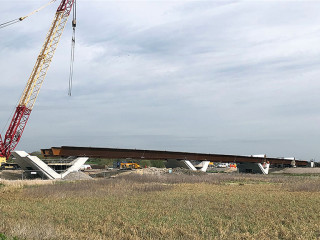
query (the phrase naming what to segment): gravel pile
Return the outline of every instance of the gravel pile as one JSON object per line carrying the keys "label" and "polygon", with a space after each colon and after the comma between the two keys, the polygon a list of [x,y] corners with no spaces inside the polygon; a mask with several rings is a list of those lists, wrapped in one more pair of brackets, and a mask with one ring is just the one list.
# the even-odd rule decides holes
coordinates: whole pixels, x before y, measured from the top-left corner
{"label": "gravel pile", "polygon": [[89,180],[93,178],[88,175],[80,171],[78,172],[72,172],[68,174],[68,175],[63,178],[63,180]]}

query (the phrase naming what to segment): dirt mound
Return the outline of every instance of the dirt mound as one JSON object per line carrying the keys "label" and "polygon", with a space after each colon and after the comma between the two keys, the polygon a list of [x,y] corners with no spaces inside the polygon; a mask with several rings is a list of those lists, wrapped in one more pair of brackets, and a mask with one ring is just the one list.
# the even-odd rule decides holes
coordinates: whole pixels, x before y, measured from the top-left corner
{"label": "dirt mound", "polygon": [[145,174],[148,175],[162,175],[168,172],[168,169],[164,168],[148,167],[150,168],[137,169],[135,172],[135,173],[143,175]]}
{"label": "dirt mound", "polygon": [[72,172],[68,174],[68,175],[63,178],[63,180],[89,180],[93,178],[88,175],[80,171],[78,172]]}
{"label": "dirt mound", "polygon": [[206,175],[206,173],[201,171],[194,171],[189,169],[181,168],[176,168],[172,169],[172,174],[181,175]]}

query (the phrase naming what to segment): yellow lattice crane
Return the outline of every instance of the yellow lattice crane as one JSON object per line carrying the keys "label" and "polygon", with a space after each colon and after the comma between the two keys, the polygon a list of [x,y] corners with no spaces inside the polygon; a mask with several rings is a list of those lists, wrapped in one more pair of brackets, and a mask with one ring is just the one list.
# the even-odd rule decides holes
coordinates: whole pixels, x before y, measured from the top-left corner
{"label": "yellow lattice crane", "polygon": [[[19,102],[8,129],[3,139],[0,135],[0,162],[8,158],[17,145],[21,137],[34,105],[45,77],[64,29],[73,6],[76,0],[62,0],[57,10],[53,21],[45,40],[44,44],[36,61],[36,63],[29,78],[25,88],[22,94]],[[76,24],[74,19],[73,26]]]}

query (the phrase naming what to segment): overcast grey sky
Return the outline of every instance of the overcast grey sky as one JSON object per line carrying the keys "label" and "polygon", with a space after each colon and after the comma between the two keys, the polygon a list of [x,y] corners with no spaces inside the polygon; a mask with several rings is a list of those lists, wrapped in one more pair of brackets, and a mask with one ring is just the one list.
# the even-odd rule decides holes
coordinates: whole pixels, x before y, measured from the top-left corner
{"label": "overcast grey sky", "polygon": [[[302,159],[320,158],[320,80],[320,1],[233,1],[229,0],[219,1],[110,1],[78,0],[78,18],[73,97],[67,97],[71,36],[71,20],[67,25],[25,131],[17,149],[31,151],[49,147],[66,145],[167,150],[244,155],[257,154],[266,154],[271,157],[294,157]],[[4,127],[21,94],[32,69],[58,5],[59,1],[21,23],[0,30],[0,65],[1,77],[0,128]],[[4,22],[24,15],[44,4],[47,0],[1,0],[0,22]]]}

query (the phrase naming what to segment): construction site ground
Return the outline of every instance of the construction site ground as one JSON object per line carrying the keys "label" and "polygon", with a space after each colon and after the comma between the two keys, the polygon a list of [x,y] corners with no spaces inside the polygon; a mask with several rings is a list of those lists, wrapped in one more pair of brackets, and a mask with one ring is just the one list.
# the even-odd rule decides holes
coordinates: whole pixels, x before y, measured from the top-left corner
{"label": "construction site ground", "polygon": [[[130,174],[149,175],[163,175],[167,174],[182,175],[199,175],[217,173],[237,173],[237,169],[231,168],[209,168],[207,173],[199,172],[201,171],[195,172],[187,169],[181,168],[177,168],[173,169],[161,168],[150,167],[146,168],[129,170],[109,169],[95,169],[82,171],[71,173],[64,178],[64,180],[86,180],[98,178],[106,178],[113,177]],[[283,169],[271,169],[270,173],[273,174],[320,174],[320,168],[287,168]],[[27,180],[23,170],[0,170],[0,180]]]}
{"label": "construction site ground", "polygon": [[[221,172],[231,173],[232,172],[236,172],[236,169],[231,169],[227,168],[225,169],[219,168],[215,169],[211,169],[212,172],[204,173],[199,171],[197,172],[190,170],[182,168],[171,169],[163,168],[147,167],[149,168],[135,169],[130,170],[108,169],[94,169],[76,172],[71,173],[66,176],[63,180],[85,180],[97,178],[106,178],[113,177],[130,174],[149,175],[159,175],[170,174],[179,175],[183,174],[190,175],[199,175]],[[22,180],[26,179],[25,175],[23,170],[2,170],[0,173],[0,179],[7,180]]]}
{"label": "construction site ground", "polygon": [[[7,239],[320,239],[320,176],[300,176],[280,174],[263,175],[259,174],[209,173],[193,172],[183,169],[177,169],[170,173],[165,169],[158,169],[151,168],[131,171],[121,171],[117,174],[106,178],[96,178],[92,180],[72,181],[32,180],[0,180],[0,239]],[[82,173],[88,176],[94,174],[103,174],[94,170]]]}
{"label": "construction site ground", "polygon": [[273,174],[320,174],[320,168],[284,168],[284,169],[272,171]]}

